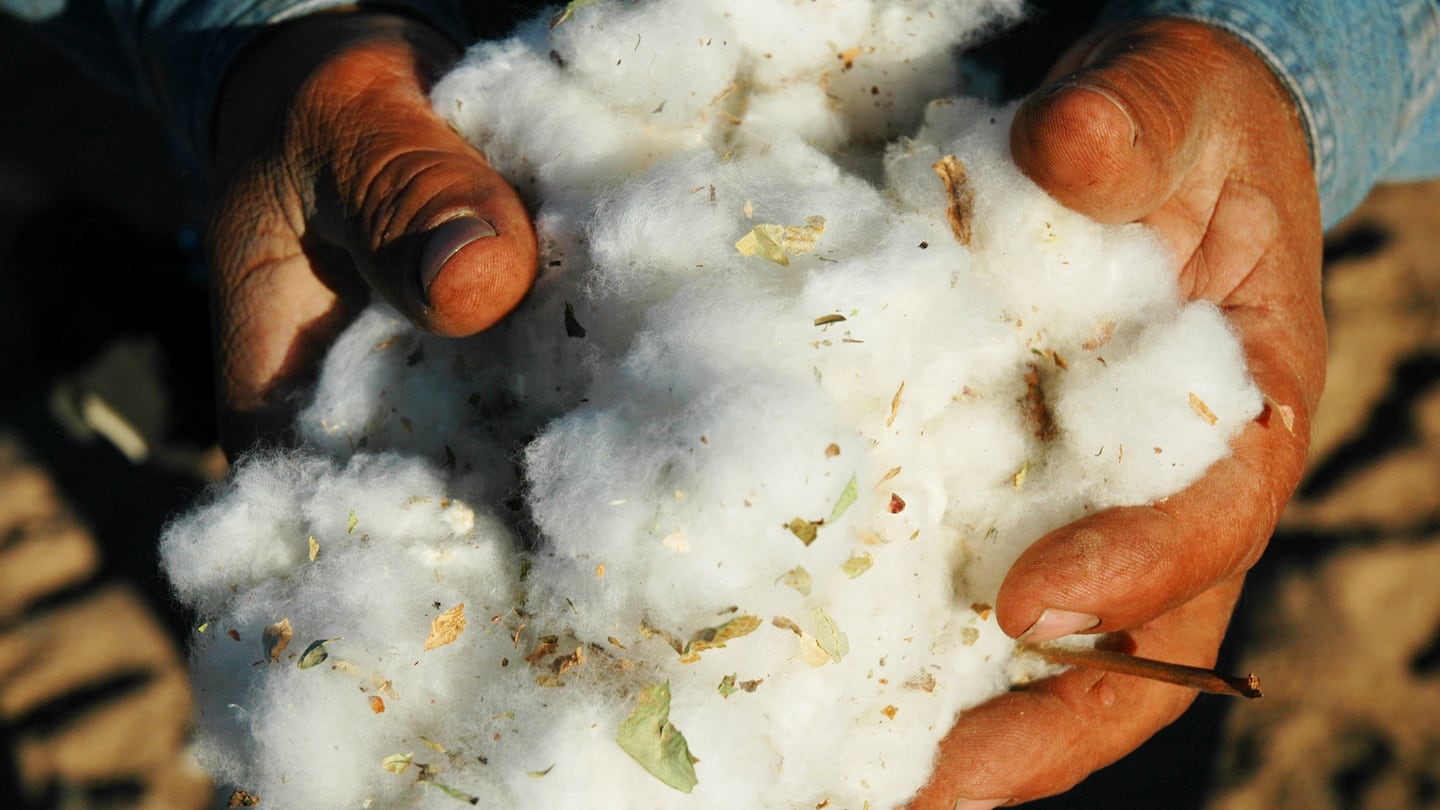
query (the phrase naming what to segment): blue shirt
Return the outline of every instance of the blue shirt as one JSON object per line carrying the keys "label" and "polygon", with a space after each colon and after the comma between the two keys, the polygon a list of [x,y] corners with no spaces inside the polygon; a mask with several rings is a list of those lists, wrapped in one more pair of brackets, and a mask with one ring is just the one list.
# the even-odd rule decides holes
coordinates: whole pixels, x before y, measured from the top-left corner
{"label": "blue shirt", "polygon": [[[1321,199],[1323,222],[1328,229],[1356,206],[1376,182],[1440,176],[1440,0],[1119,0],[1110,4],[1108,17],[1179,16],[1215,25],[1241,38],[1263,57],[1290,90],[1305,121]],[[158,109],[198,162],[204,163],[212,108],[226,69],[248,41],[264,26],[349,3],[339,0],[0,0],[0,8],[36,23],[101,74]],[[427,21],[462,44],[481,34],[466,22],[462,0],[389,0],[383,6]],[[542,5],[532,0],[487,0],[484,12],[504,22],[508,10]]]}

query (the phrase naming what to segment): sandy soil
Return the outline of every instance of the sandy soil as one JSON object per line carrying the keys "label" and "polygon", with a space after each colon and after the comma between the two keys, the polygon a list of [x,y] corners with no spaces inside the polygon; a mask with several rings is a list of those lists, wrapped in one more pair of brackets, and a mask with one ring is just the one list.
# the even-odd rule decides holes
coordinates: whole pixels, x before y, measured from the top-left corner
{"label": "sandy soil", "polygon": [[[181,760],[189,700],[177,643],[189,621],[169,601],[155,564],[153,542],[165,518],[183,508],[219,469],[211,427],[203,292],[191,273],[195,256],[185,178],[172,169],[157,128],[121,100],[96,90],[0,18],[0,76],[50,76],[66,92],[38,92],[21,82],[0,83],[0,207],[0,806],[23,808],[190,808],[205,802],[206,782]],[[1067,796],[1032,806],[1060,808],[1369,808],[1395,810],[1440,807],[1440,548],[1440,255],[1432,248],[1440,227],[1440,183],[1383,188],[1327,241],[1326,302],[1331,330],[1330,385],[1316,424],[1311,469],[1267,554],[1253,573],[1222,657],[1225,669],[1261,675],[1267,697],[1246,703],[1208,697],[1136,754],[1096,775]],[[94,430],[95,399],[125,417],[143,442],[145,458],[132,462]]]}

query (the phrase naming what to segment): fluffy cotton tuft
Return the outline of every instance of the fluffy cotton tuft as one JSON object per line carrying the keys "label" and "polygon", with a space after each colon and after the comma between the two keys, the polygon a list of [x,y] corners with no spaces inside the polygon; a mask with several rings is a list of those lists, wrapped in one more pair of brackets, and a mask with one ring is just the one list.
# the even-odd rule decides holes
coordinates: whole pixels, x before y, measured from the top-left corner
{"label": "fluffy cotton tuft", "polygon": [[[1018,173],[1005,148],[1011,112],[953,98],[955,50],[985,28],[1016,17],[1019,3],[906,0],[660,0],[581,5],[553,30],[538,20],[507,41],[479,45],[435,91],[435,103],[533,202],[543,255],[537,288],[504,325],[459,342],[425,335],[377,303],[335,344],[297,428],[305,449],[248,458],[217,493],[167,530],[162,552],[179,596],[206,617],[192,647],[203,761],[219,776],[277,807],[447,807],[473,796],[485,807],[754,808],[899,806],[926,781],[936,744],[962,710],[1046,670],[1018,657],[989,610],[1007,567],[1034,538],[1096,508],[1155,501],[1193,482],[1262,407],[1235,338],[1214,306],[1181,302],[1166,247],[1140,226],[1101,226],[1061,207]],[[658,765],[669,785],[621,746],[638,706],[653,705],[666,684],[670,722],[689,745]],[[969,236],[961,245],[948,216],[953,208]],[[952,167],[948,191],[934,165]]]}

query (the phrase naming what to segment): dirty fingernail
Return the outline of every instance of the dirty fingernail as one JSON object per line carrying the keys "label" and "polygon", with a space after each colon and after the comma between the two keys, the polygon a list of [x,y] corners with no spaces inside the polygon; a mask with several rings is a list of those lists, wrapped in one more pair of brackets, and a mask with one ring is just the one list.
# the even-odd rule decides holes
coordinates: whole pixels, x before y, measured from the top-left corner
{"label": "dirty fingernail", "polygon": [[489,222],[474,216],[463,216],[448,221],[433,229],[427,239],[420,257],[420,278],[422,295],[426,304],[431,303],[430,288],[447,262],[464,247],[478,240],[495,236],[497,232]]}
{"label": "dirty fingernail", "polygon": [[1034,623],[1019,636],[1019,640],[1033,643],[1053,640],[1075,633],[1092,629],[1100,624],[1100,619],[1092,615],[1057,609],[1046,609]]}
{"label": "dirty fingernail", "polygon": [[1004,805],[1011,801],[1010,799],[985,799],[975,800],[960,798],[956,802],[953,810],[991,810]]}

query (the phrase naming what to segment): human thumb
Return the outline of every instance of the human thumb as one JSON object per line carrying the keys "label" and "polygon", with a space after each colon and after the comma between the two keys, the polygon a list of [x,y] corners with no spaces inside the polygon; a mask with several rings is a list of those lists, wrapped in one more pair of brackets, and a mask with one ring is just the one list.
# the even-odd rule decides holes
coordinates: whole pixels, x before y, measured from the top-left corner
{"label": "human thumb", "polygon": [[1010,140],[1013,157],[1024,172],[1065,205],[1103,222],[1127,222],[1144,218],[1170,196],[1197,156],[1199,136],[1196,124],[1201,121],[1207,101],[1204,55],[1210,45],[1194,26],[1178,26],[1161,20],[1124,25],[1099,32],[1076,45],[1052,70],[1048,83],[1022,102],[1011,127]]}
{"label": "human thumb", "polygon": [[328,241],[345,248],[356,269],[372,288],[419,326],[450,337],[472,334],[493,325],[522,299],[536,275],[537,243],[527,210],[512,186],[433,112],[426,96],[426,68],[411,42],[374,42],[353,57],[326,65],[325,86],[347,99],[318,148],[333,178],[317,185],[317,225]]}

